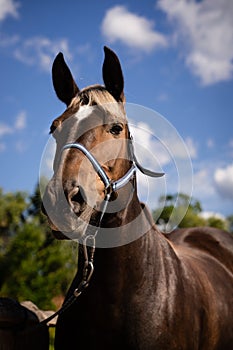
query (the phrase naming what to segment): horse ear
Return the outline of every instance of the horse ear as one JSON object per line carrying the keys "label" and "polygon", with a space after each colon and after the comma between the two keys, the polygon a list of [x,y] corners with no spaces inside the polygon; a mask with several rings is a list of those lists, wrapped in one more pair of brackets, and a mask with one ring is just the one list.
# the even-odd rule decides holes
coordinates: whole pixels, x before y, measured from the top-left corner
{"label": "horse ear", "polygon": [[73,97],[75,97],[79,91],[79,89],[74,80],[69,68],[68,67],[65,61],[62,53],[60,52],[56,57],[53,63],[52,70],[52,77],[54,89],[56,93],[58,98],[68,106],[70,103]]}
{"label": "horse ear", "polygon": [[125,100],[124,95],[123,88],[124,90],[124,80],[122,71],[121,66],[119,60],[117,56],[112,50],[105,46],[104,47],[105,57],[102,70],[104,83],[106,88],[112,95],[117,101],[121,101],[122,102]]}

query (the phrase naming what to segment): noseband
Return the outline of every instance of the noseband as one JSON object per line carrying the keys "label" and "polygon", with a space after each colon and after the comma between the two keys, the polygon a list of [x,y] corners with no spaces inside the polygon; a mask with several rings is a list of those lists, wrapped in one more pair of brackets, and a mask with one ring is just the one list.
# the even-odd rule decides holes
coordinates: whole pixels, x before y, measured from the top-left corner
{"label": "noseband", "polygon": [[78,143],[69,143],[71,144],[67,144],[62,148],[62,152],[63,151],[67,149],[74,148],[80,150],[87,158],[91,163],[94,169],[97,173],[103,182],[105,186],[106,192],[114,192],[118,190],[128,183],[128,182],[132,177],[136,171],[136,168],[134,164],[131,167],[126,173],[125,175],[118,180],[114,181],[111,181],[102,167],[96,159],[82,144]]}
{"label": "noseband", "polygon": [[119,179],[115,181],[110,180],[106,173],[100,164],[92,154],[86,148],[86,147],[79,143],[71,143],[67,144],[62,148],[62,152],[65,150],[73,148],[80,150],[87,158],[91,163],[94,169],[97,173],[103,182],[105,186],[106,193],[110,193],[115,192],[126,185],[130,180],[136,172],[136,169],[138,169],[144,174],[151,177],[162,177],[165,173],[156,172],[146,169],[140,165],[134,153],[132,136],[130,136],[129,143],[129,151],[132,164],[131,168]]}

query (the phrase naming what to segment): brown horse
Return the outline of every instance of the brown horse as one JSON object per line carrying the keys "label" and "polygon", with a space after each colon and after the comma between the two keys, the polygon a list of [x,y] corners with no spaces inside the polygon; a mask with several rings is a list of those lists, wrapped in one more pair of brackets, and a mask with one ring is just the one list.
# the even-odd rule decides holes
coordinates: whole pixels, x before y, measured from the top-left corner
{"label": "brown horse", "polygon": [[[103,74],[104,86],[96,85],[79,90],[61,53],[57,55],[53,65],[53,82],[57,97],[67,105],[66,111],[52,123],[51,131],[56,139],[57,147],[54,162],[54,175],[47,186],[43,200],[44,210],[56,238],[75,238],[80,239],[78,271],[67,294],[66,300],[75,292],[80,296],[74,304],[59,316],[56,329],[55,348],[63,350],[68,349],[138,349],[233,350],[233,236],[229,233],[211,228],[197,228],[178,230],[166,236],[157,229],[149,211],[138,199],[136,183],[136,167],[148,175],[159,176],[140,167],[133,153],[131,138],[124,108],[123,75],[119,61],[115,53],[105,46],[105,59],[103,65]],[[82,289],[76,288],[83,282],[82,271],[92,278],[89,286],[81,295]],[[94,250],[94,239],[96,247],[94,258],[95,270],[93,274],[92,265]],[[91,253],[87,270],[84,264]],[[85,236],[90,242],[88,249]]]}

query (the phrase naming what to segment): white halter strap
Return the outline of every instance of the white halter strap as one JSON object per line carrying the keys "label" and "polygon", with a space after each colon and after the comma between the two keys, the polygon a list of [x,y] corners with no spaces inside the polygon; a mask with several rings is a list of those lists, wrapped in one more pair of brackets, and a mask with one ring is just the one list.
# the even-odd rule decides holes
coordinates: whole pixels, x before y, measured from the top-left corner
{"label": "white halter strap", "polygon": [[155,177],[160,177],[164,175],[164,173],[160,173],[151,171],[141,166],[135,156],[133,148],[132,139],[129,140],[130,144],[130,155],[132,158],[132,163],[133,161],[131,168],[127,171],[125,175],[119,179],[115,181],[111,181],[102,167],[93,155],[86,148],[86,147],[79,143],[71,143],[67,144],[62,148],[62,152],[67,149],[74,148],[80,150],[88,159],[97,173],[100,177],[104,184],[106,189],[114,192],[118,190],[124,186],[128,183],[135,173],[137,168],[143,173],[148,176]]}

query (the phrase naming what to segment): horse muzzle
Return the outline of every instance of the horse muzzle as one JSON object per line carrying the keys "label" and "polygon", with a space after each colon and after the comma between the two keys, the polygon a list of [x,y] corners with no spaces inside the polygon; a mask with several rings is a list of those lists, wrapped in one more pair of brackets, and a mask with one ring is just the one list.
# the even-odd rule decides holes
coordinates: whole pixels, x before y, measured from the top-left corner
{"label": "horse muzzle", "polygon": [[47,216],[49,225],[55,237],[59,239],[78,239],[82,237],[86,230],[88,226],[92,213],[93,209],[87,205],[84,194],[80,188],[76,187],[74,188],[65,195],[63,189],[58,189],[53,185],[55,185],[54,180],[51,180],[47,187],[43,197],[41,210],[43,214]]}

